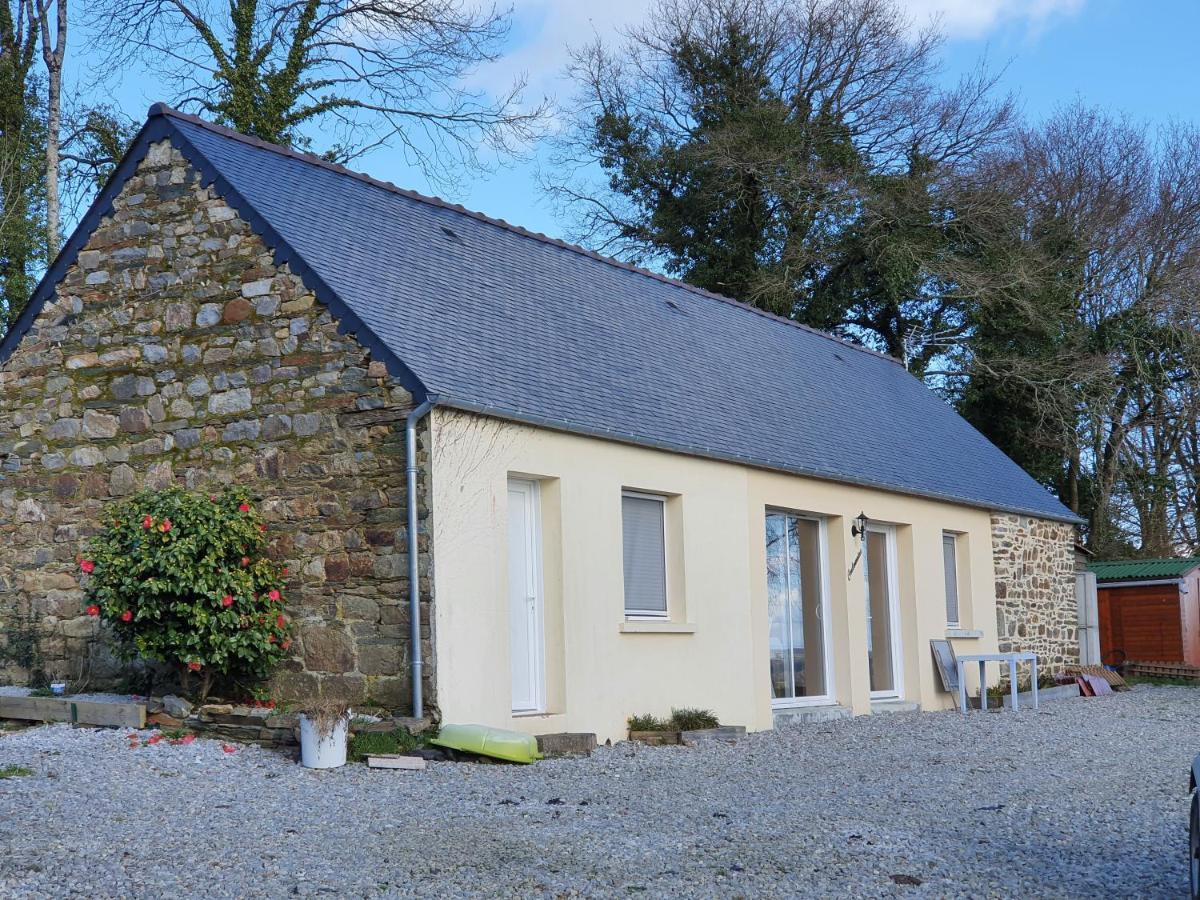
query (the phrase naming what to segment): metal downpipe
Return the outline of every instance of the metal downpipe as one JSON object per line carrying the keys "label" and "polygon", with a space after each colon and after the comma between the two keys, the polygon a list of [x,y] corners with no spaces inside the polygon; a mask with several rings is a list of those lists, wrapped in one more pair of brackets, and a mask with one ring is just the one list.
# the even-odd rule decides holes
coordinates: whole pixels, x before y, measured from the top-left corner
{"label": "metal downpipe", "polygon": [[406,419],[406,490],[409,581],[411,690],[413,717],[419,719],[423,717],[423,705],[420,598],[419,572],[418,505],[417,494],[419,467],[417,463],[417,423],[434,406],[435,398],[427,398],[410,412]]}

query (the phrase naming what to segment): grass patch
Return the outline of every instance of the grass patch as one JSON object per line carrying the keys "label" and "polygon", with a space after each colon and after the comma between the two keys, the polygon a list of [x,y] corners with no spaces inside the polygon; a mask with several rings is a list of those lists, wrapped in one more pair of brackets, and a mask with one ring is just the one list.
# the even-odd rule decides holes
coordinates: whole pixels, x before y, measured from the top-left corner
{"label": "grass patch", "polygon": [[628,720],[629,731],[687,731],[717,728],[720,724],[716,715],[709,710],[693,708],[672,709],[672,715],[665,720],[652,715],[633,715]]}
{"label": "grass patch", "polygon": [[18,777],[27,777],[35,774],[33,769],[24,766],[14,765],[0,767],[0,779],[6,779]]}
{"label": "grass patch", "polygon": [[352,761],[364,761],[369,755],[402,754],[427,746],[427,740],[424,736],[414,735],[406,729],[398,728],[390,732],[361,732],[354,735],[348,745],[348,758]]}

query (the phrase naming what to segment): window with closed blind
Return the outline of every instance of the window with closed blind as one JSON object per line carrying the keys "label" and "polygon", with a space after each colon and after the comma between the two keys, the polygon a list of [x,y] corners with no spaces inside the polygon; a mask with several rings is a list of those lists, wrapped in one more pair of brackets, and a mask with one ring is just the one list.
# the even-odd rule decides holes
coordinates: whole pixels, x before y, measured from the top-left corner
{"label": "window with closed blind", "polygon": [[633,492],[624,492],[622,496],[622,514],[624,574],[624,600],[625,612],[628,617],[653,617],[664,618],[668,616],[666,574],[665,517],[665,497]]}
{"label": "window with closed blind", "polygon": [[960,622],[958,575],[957,557],[957,535],[950,533],[943,533],[943,547],[946,611],[946,623],[950,626],[958,626]]}

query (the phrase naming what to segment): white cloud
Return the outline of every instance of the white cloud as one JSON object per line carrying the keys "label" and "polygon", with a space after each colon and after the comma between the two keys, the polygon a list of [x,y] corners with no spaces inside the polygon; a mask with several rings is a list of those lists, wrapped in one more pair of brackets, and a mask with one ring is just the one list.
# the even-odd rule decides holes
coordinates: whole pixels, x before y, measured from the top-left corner
{"label": "white cloud", "polygon": [[503,82],[523,73],[528,77],[530,99],[563,94],[562,73],[569,60],[569,49],[589,43],[598,36],[607,40],[616,37],[619,29],[642,21],[652,5],[648,0],[513,0],[513,47],[498,61],[480,73],[479,86],[494,86],[497,78]]}
{"label": "white cloud", "polygon": [[1012,23],[1025,23],[1033,32],[1042,29],[1056,18],[1073,15],[1080,11],[1086,0],[900,0],[916,25],[922,25],[937,16],[948,37],[974,39],[983,37],[996,28]]}
{"label": "white cloud", "polygon": [[[568,60],[568,47],[589,43],[596,36],[608,39],[615,37],[620,28],[642,22],[652,6],[652,0],[512,0],[514,9],[512,47],[500,60],[477,73],[475,85],[486,89],[507,82],[520,73],[528,75],[530,100],[549,94],[565,101],[569,89],[560,78]],[[1024,23],[1035,34],[1057,18],[1073,15],[1080,11],[1086,0],[899,0],[917,28],[936,16],[949,38],[980,39],[1001,26]]]}

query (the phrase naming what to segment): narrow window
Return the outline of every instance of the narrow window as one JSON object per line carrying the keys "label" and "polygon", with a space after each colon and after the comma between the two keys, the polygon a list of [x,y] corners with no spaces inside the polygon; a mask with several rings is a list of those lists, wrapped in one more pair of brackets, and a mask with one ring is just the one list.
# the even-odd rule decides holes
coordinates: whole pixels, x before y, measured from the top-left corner
{"label": "narrow window", "polygon": [[946,609],[946,621],[948,626],[957,627],[960,623],[959,600],[959,592],[956,555],[957,545],[957,536],[950,533],[943,533],[943,549]]}
{"label": "narrow window", "polygon": [[622,495],[622,510],[625,612],[628,617],[667,617],[667,605],[665,543],[665,498],[646,494],[627,492]]}

